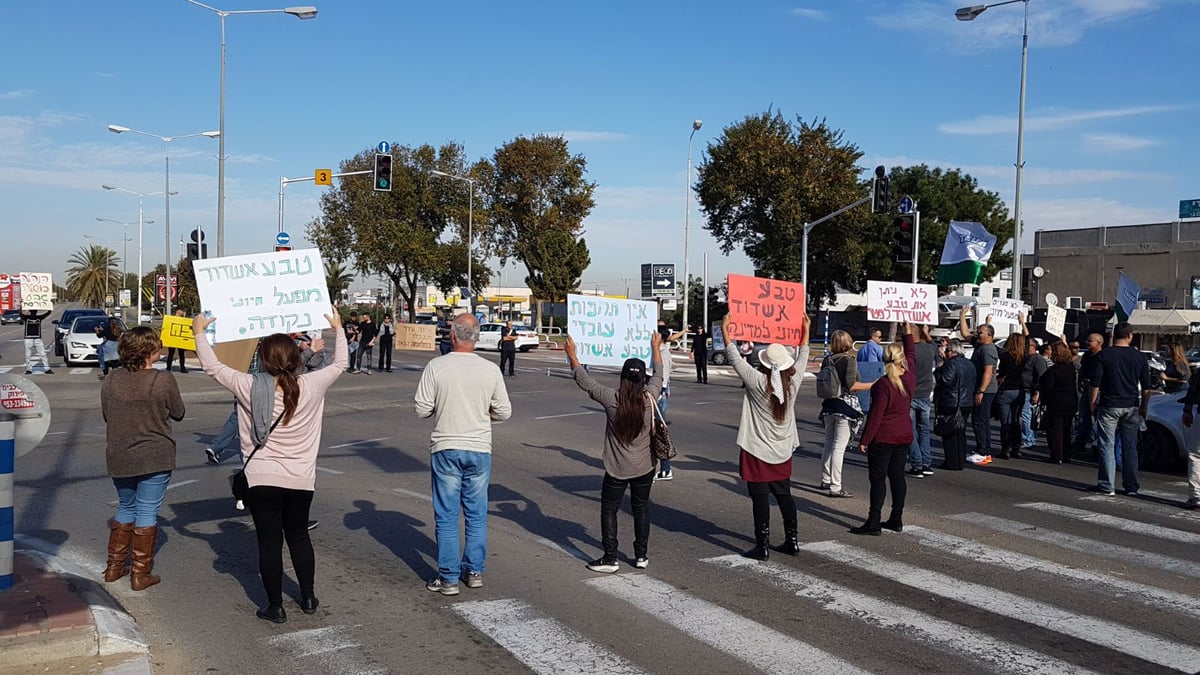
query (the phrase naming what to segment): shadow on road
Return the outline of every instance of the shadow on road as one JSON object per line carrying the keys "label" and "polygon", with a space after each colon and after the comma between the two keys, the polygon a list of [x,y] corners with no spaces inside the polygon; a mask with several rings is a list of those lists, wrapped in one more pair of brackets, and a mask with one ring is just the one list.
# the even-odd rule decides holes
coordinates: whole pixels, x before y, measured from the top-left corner
{"label": "shadow on road", "polygon": [[[230,519],[231,498],[225,497],[187,502],[177,502],[169,505],[174,517],[170,519],[160,513],[160,524],[167,526],[180,535],[205,542],[213,553],[212,569],[216,573],[233,577],[242,587],[247,598],[257,605],[265,605],[267,600],[258,571],[257,540],[253,527],[242,519]],[[284,580],[284,593],[295,598],[299,598],[299,587],[293,580],[285,575]],[[196,525],[217,521],[216,532],[204,532]],[[160,527],[160,540],[165,531]]]}
{"label": "shadow on road", "polygon": [[[547,540],[577,558],[587,562],[591,557],[581,551],[580,546],[587,546],[597,549],[602,549],[602,544],[597,538],[588,533],[587,528],[581,523],[548,515],[543,511],[538,503],[507,487],[493,484],[489,489],[489,500],[493,505],[489,513],[494,516],[510,520],[535,536]],[[590,482],[597,488],[599,480],[595,477],[588,477]]]}
{"label": "shadow on road", "polygon": [[420,531],[427,523],[400,511],[381,511],[373,501],[356,500],[351,504],[358,511],[347,513],[343,519],[343,525],[349,530],[363,529],[373,538],[409,567],[419,579],[426,580],[436,577],[439,572],[426,561],[426,557],[437,560],[437,548],[435,542]]}

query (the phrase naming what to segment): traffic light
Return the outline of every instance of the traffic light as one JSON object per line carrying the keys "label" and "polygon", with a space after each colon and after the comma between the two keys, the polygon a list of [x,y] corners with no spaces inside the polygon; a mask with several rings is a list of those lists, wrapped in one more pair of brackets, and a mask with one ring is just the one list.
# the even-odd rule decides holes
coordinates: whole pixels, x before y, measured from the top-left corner
{"label": "traffic light", "polygon": [[207,251],[207,243],[199,244],[191,242],[186,244],[187,258],[190,261],[209,257]]}
{"label": "traffic light", "polygon": [[288,246],[274,245],[274,252],[284,252],[292,250],[292,246]]}
{"label": "traffic light", "polygon": [[885,167],[881,166],[876,166],[872,194],[872,212],[877,214],[889,212],[890,196],[890,180],[886,173]]}
{"label": "traffic light", "polygon": [[373,177],[374,179],[373,187],[374,191],[391,191],[392,179],[392,158],[390,154],[378,153],[375,156]]}
{"label": "traffic light", "polygon": [[898,263],[912,263],[914,250],[914,214],[900,214],[893,220],[893,260]]}

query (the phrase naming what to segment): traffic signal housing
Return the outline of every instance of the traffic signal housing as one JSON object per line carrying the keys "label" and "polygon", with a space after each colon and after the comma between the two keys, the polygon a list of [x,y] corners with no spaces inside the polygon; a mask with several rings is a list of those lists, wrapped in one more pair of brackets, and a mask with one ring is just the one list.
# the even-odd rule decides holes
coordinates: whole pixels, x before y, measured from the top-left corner
{"label": "traffic signal housing", "polygon": [[392,155],[384,153],[378,153],[375,155],[373,176],[373,191],[379,191],[390,192],[392,184]]}
{"label": "traffic signal housing", "polygon": [[890,210],[889,206],[890,202],[890,181],[883,166],[878,166],[875,170],[875,175],[872,192],[872,213],[879,214],[886,213]]}
{"label": "traffic signal housing", "polygon": [[893,260],[897,263],[912,263],[914,256],[914,214],[900,214],[893,220]]}
{"label": "traffic signal housing", "polygon": [[186,245],[187,260],[191,261],[208,258],[207,243],[199,244],[191,242]]}

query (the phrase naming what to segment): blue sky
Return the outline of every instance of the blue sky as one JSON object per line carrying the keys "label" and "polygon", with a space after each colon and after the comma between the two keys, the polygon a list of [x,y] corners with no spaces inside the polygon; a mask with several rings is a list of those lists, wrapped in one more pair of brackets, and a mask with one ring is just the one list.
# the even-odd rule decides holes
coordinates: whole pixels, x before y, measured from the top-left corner
{"label": "blue sky", "polygon": [[[953,13],[963,0],[831,0],[823,2],[494,2],[414,3],[383,0],[310,0],[321,12],[309,22],[283,14],[227,18],[226,254],[270,250],[276,228],[279,178],[311,175],[383,140],[406,144],[462,142],[471,158],[485,156],[518,135],[561,132],[586,157],[598,204],[584,225],[593,260],[583,284],[619,293],[636,284],[642,262],[676,262],[682,270],[687,150],[693,118],[705,121],[693,144],[694,164],[723,127],[773,106],[789,117],[824,118],[864,151],[863,168],[921,163],[963,169],[1010,204],[1013,192],[1022,4],[989,9],[974,22],[956,22]],[[216,15],[180,0],[16,0],[6,3],[1,58],[10,66],[0,79],[0,269],[62,273],[69,255],[94,237],[120,252],[124,228],[95,218],[137,222],[138,198],[99,188],[104,183],[147,194],[164,188],[162,142],[105,130],[112,123],[167,136],[215,130],[218,125],[220,23]],[[1035,230],[1174,220],[1180,199],[1200,198],[1200,152],[1194,46],[1200,23],[1200,0],[1031,0],[1023,203],[1027,251]],[[215,235],[217,141],[190,137],[172,142],[172,243],[199,224]],[[691,265],[697,275],[706,251],[714,283],[727,272],[750,273],[751,265],[740,253],[722,257],[692,199]],[[288,188],[286,229],[299,241],[305,223],[317,212],[318,188],[301,182]],[[163,198],[145,198],[145,269],[164,259]],[[219,0],[223,10],[280,8],[257,0]],[[136,269],[136,225],[130,227],[129,268]],[[509,268],[505,284],[519,283],[525,272]]]}

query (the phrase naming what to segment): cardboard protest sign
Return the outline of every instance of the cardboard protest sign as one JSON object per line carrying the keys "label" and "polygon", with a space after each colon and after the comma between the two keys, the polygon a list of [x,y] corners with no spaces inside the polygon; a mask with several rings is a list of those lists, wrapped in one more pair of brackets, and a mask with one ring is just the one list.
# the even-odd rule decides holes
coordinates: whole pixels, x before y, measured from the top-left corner
{"label": "cardboard protest sign", "polygon": [[238,340],[212,345],[212,349],[220,362],[229,367],[242,372],[248,372],[259,343],[259,338]]}
{"label": "cardboard protest sign", "polygon": [[656,303],[646,301],[572,295],[568,295],[568,333],[575,342],[579,361],[584,364],[594,365],[621,366],[627,358],[639,358],[652,368],[651,338],[656,329],[657,315]]}
{"label": "cardboard protest sign", "polygon": [[397,324],[395,327],[396,331],[394,347],[398,350],[406,350],[429,351],[436,349],[437,343],[436,326],[432,325],[406,324]]}
{"label": "cardboard protest sign", "polygon": [[53,310],[53,288],[52,275],[48,273],[37,273],[19,272],[19,279],[21,294],[21,309],[28,310],[48,311]]}
{"label": "cardboard protest sign", "polygon": [[163,347],[190,350],[195,351],[195,340],[192,328],[192,321],[190,317],[164,316],[160,337]]}
{"label": "cardboard protest sign", "polygon": [[898,322],[932,325],[937,324],[938,310],[937,285],[868,280],[867,299],[868,317],[871,321]]}
{"label": "cardboard protest sign", "polygon": [[263,337],[276,333],[300,332],[326,328],[330,325],[324,316],[332,311],[325,280],[323,263],[317,248],[195,260],[193,266],[202,308],[215,317],[216,342]]}
{"label": "cardboard protest sign", "polygon": [[1055,305],[1047,305],[1045,332],[1054,337],[1060,336],[1064,333],[1067,314],[1066,309]]}
{"label": "cardboard protest sign", "polygon": [[726,339],[798,345],[805,339],[803,326],[805,314],[805,293],[803,284],[748,276],[729,274],[728,281],[729,335],[722,336]]}
{"label": "cardboard protest sign", "polygon": [[1025,313],[1025,306],[1021,301],[1012,299],[1002,298],[992,298],[989,312],[992,317],[993,324],[1019,324],[1021,315]]}

